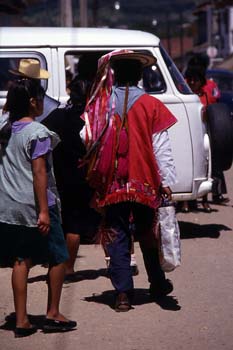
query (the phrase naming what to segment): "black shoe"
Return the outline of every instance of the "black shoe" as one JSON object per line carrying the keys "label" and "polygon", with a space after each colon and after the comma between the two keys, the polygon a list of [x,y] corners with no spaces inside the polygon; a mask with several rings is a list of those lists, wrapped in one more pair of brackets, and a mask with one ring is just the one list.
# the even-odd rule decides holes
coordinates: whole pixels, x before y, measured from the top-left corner
{"label": "black shoe", "polygon": [[213,203],[217,204],[228,203],[230,201],[229,198],[226,198],[221,195],[213,195]]}
{"label": "black shoe", "polygon": [[155,299],[163,297],[169,294],[173,291],[173,286],[172,282],[168,279],[167,279],[162,283],[164,284],[159,285],[155,285],[151,284],[149,290],[150,296]]}
{"label": "black shoe", "polygon": [[73,330],[77,327],[77,323],[74,321],[68,320],[70,321],[62,321],[50,319],[46,318],[43,326],[43,330],[45,333],[60,332],[64,332],[68,331]]}
{"label": "black shoe", "polygon": [[115,306],[115,311],[118,312],[126,312],[130,310],[132,308],[128,297],[127,294],[127,293],[122,292],[117,295]]}
{"label": "black shoe", "polygon": [[14,331],[15,337],[16,338],[26,337],[31,335],[37,332],[37,327],[33,325],[31,327],[27,328],[16,327]]}

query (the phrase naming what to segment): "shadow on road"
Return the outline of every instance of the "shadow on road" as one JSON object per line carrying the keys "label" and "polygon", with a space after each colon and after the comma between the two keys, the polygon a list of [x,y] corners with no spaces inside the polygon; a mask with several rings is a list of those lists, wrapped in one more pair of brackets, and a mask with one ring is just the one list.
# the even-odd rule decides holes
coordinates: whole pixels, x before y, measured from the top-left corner
{"label": "shadow on road", "polygon": [[[0,326],[0,329],[5,330],[12,331],[15,329],[16,323],[16,317],[15,312],[13,312],[11,313],[5,317],[5,323]],[[28,315],[30,323],[34,325],[39,329],[42,329],[44,323],[45,317],[45,315]]]}
{"label": "shadow on road", "polygon": [[[108,277],[106,268],[102,268],[100,269],[95,270],[91,269],[87,270],[82,270],[75,273],[66,277],[64,283],[65,284],[73,283],[85,280],[94,280],[100,277]],[[28,283],[33,283],[47,280],[47,274],[42,274],[44,275],[40,275],[33,277],[28,278]]]}
{"label": "shadow on road", "polygon": [[180,229],[181,239],[200,238],[206,237],[209,238],[213,238],[215,239],[220,237],[220,232],[223,231],[231,231],[232,229],[224,225],[220,224],[210,224],[202,225],[194,223],[179,221],[179,225]]}
{"label": "shadow on road", "polygon": [[[166,296],[162,298],[157,299],[156,301],[152,300],[147,289],[134,288],[134,296],[132,304],[134,306],[138,305],[142,305],[151,303],[155,303],[159,305],[163,310],[177,311],[181,309],[181,307],[178,302],[176,298],[172,296]],[[86,297],[84,299],[85,301],[98,303],[106,305],[113,309],[114,309],[115,297],[115,291],[111,290],[107,290],[100,294],[93,294],[92,296]]]}

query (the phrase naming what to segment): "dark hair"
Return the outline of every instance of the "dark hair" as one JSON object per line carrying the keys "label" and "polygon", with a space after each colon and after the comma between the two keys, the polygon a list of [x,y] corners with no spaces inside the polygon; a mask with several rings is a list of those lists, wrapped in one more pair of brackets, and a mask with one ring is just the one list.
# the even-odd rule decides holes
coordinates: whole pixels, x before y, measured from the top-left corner
{"label": "dark hair", "polygon": [[124,86],[128,84],[131,85],[137,85],[139,81],[142,77],[142,65],[140,61],[132,59],[121,59],[114,61],[112,65],[114,72],[115,78],[115,82],[116,84]]}
{"label": "dark hair", "polygon": [[43,99],[45,94],[44,90],[40,84],[40,80],[30,79],[18,79],[20,80],[13,81],[10,85],[7,95],[6,99],[6,103],[4,107],[4,112],[9,112],[9,118],[7,123],[0,131],[0,144],[5,145],[7,144],[11,134],[12,123],[28,115],[30,107],[30,99],[33,98],[39,99]]}
{"label": "dark hair", "polygon": [[70,90],[70,98],[68,102],[69,103],[73,105],[81,107],[81,108],[85,106],[87,98],[87,95],[89,91],[90,87],[90,82],[87,80],[80,79],[78,75],[77,77],[76,77],[72,80],[68,86],[68,87]]}
{"label": "dark hair", "polygon": [[101,55],[101,53],[97,54],[98,53],[90,53],[86,54],[85,53],[80,57],[77,65],[78,75],[79,79],[87,80],[91,82],[93,82],[94,78],[95,78],[98,66],[98,60]]}
{"label": "dark hair", "polygon": [[185,78],[188,80],[190,79],[199,80],[201,82],[201,86],[204,86],[206,83],[205,71],[202,66],[201,68],[199,65],[199,67],[195,66],[196,67],[190,67],[186,70],[185,74]]}
{"label": "dark hair", "polygon": [[188,67],[199,66],[201,66],[204,70],[205,71],[208,67],[210,62],[209,58],[206,54],[200,53],[196,53],[189,59],[188,63]]}

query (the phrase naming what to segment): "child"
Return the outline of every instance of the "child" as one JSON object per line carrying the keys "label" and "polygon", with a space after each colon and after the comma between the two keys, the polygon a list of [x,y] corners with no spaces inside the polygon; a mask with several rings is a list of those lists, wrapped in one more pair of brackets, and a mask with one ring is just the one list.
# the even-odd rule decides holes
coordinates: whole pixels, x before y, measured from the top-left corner
{"label": "child", "polygon": [[[0,119],[0,211],[0,267],[13,267],[12,276],[12,285],[16,317],[15,337],[24,337],[36,332],[36,326],[30,324],[26,309],[27,295],[27,281],[29,270],[32,265],[49,262],[48,281],[48,298],[47,313],[43,328],[44,332],[65,331],[76,327],[76,321],[70,321],[60,313],[59,306],[65,270],[65,262],[68,258],[67,250],[61,227],[57,206],[56,186],[53,177],[51,151],[58,141],[57,135],[51,132],[44,126],[35,121],[36,117],[42,114],[44,93],[39,80],[22,78],[13,82],[8,91],[6,104],[4,110],[9,113]],[[42,79],[44,70],[40,69]]]}

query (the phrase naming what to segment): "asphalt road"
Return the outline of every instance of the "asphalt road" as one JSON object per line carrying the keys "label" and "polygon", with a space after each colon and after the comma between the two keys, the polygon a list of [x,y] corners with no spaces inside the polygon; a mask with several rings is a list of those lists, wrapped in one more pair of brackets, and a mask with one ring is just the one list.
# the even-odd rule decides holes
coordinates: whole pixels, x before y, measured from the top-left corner
{"label": "asphalt road", "polygon": [[[233,168],[226,173],[228,189],[228,195],[231,200],[226,206],[212,205],[213,212],[209,214],[200,210],[196,212],[185,214],[178,214],[182,237],[182,266],[167,275],[174,282],[174,292],[159,305],[150,301],[147,292],[148,285],[140,251],[137,242],[135,246],[140,273],[135,278],[135,286],[136,292],[134,309],[126,313],[116,313],[113,309],[113,292],[110,282],[105,274],[105,266],[104,257],[101,247],[93,245],[82,245],[79,254],[76,264],[80,274],[74,283],[64,284],[61,311],[66,314],[69,318],[77,320],[79,325],[77,330],[68,333],[58,334],[43,334],[40,330],[35,334],[27,338],[15,339],[12,330],[13,324],[11,317],[13,310],[12,295],[10,282],[11,274],[10,269],[0,269],[1,288],[0,317],[0,350],[53,350],[157,350],[233,350],[233,275],[232,271],[233,261],[233,207]],[[36,267],[30,272],[28,298],[28,309],[33,321],[40,325],[42,321],[46,306],[46,287],[45,280],[46,268]]]}

